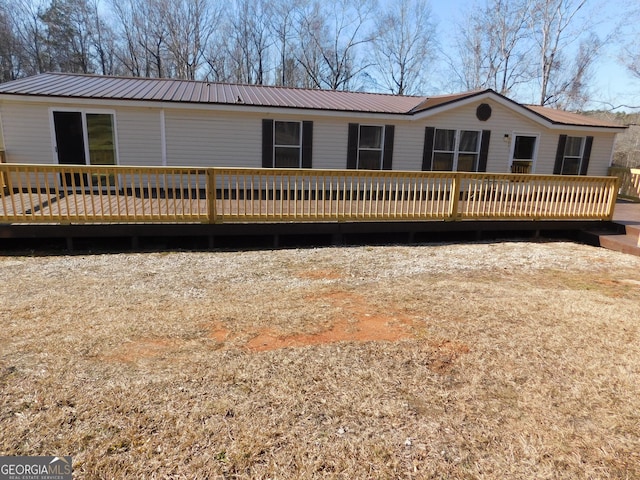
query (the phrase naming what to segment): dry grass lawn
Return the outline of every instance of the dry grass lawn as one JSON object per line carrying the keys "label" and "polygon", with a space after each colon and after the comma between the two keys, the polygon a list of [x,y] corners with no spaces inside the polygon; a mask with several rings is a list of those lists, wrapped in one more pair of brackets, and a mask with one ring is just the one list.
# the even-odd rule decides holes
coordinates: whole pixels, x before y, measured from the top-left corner
{"label": "dry grass lawn", "polygon": [[515,242],[456,245],[401,246],[229,252],[187,252],[62,256],[0,256],[0,453],[7,455],[73,455],[75,478],[160,478],[307,479],[311,478],[566,479],[640,479],[640,258],[571,243]]}

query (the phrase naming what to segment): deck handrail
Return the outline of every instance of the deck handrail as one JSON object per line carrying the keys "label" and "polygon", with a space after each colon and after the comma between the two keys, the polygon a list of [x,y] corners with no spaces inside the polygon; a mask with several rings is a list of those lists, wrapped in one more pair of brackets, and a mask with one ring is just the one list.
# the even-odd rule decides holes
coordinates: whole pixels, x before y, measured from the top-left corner
{"label": "deck handrail", "polygon": [[618,185],[617,177],[604,177],[446,172],[239,168],[209,167],[155,167],[0,164],[0,176],[5,178],[8,187],[0,195],[0,223],[108,223],[112,222],[189,223],[393,221],[528,220],[608,220],[612,219]]}
{"label": "deck handrail", "polygon": [[620,179],[619,186],[618,197],[636,202],[640,202],[640,188],[639,184],[640,180],[640,169],[635,169],[619,166],[609,167],[608,174],[611,176],[615,176]]}

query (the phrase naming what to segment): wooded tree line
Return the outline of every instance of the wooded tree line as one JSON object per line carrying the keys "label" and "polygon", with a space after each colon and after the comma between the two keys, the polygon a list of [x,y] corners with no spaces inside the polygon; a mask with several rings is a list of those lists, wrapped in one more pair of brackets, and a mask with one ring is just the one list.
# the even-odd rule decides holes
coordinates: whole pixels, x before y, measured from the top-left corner
{"label": "wooded tree line", "polygon": [[[401,0],[378,3],[374,0],[338,0],[330,2],[311,0],[17,0],[0,0],[0,81],[6,81],[47,71],[172,78],[327,89],[380,91],[397,94],[431,94],[436,84],[450,91],[489,88],[529,103],[534,91],[536,103],[579,110],[590,98],[590,80],[595,61],[612,37],[603,38],[593,33],[594,19],[587,9],[595,0],[488,0],[470,5],[464,21],[452,31],[441,32],[427,0]],[[629,68],[638,72],[639,48],[629,54]],[[452,36],[452,48],[443,48],[447,36]]]}

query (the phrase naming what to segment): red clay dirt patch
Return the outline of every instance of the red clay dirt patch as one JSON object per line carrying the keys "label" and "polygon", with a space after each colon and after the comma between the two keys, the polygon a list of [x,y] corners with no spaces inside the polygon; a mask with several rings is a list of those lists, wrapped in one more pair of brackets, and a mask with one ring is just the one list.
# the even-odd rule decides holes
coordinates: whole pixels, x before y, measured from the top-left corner
{"label": "red clay dirt patch", "polygon": [[[392,303],[388,302],[378,306],[371,303],[363,296],[352,292],[338,291],[331,291],[320,294],[308,295],[304,299],[307,304],[317,304],[319,309],[326,309],[329,328],[316,333],[290,333],[272,328],[263,328],[256,331],[235,331],[226,327],[223,323],[217,322],[210,327],[208,337],[223,345],[229,342],[253,352],[261,352],[293,347],[330,344],[340,342],[393,342],[405,339],[416,338],[420,331],[420,324]],[[118,362],[134,362],[141,359],[157,358],[176,350],[183,344],[180,340],[167,338],[140,338],[122,344],[109,354],[102,356],[104,360]],[[469,352],[468,346],[454,341],[429,341],[434,353],[431,369],[437,372],[442,372],[448,369],[459,356]],[[240,338],[250,336],[250,340],[239,345]]]}
{"label": "red clay dirt patch", "polygon": [[402,339],[414,337],[415,333],[411,327],[415,325],[413,319],[404,314],[394,310],[393,305],[387,305],[384,313],[380,312],[360,295],[347,292],[335,291],[320,295],[306,296],[305,301],[326,305],[327,303],[332,307],[331,320],[332,326],[327,330],[313,334],[284,334],[272,329],[262,329],[244,346],[251,351],[264,351],[290,347],[298,347],[334,343],[342,341],[364,342],[371,341],[397,341]]}

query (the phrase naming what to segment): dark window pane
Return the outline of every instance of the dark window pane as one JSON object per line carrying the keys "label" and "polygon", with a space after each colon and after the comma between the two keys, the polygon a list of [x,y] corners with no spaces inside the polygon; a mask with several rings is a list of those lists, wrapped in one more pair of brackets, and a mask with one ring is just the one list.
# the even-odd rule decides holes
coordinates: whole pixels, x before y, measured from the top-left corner
{"label": "dark window pane", "polygon": [[581,155],[582,144],[583,138],[581,137],[567,137],[564,155],[567,157],[580,157]]}
{"label": "dark window pane", "polygon": [[564,158],[563,167],[561,173],[567,175],[579,175],[580,167],[580,158],[572,158]]}
{"label": "dark window pane", "polygon": [[358,169],[377,170],[381,170],[381,151],[377,150],[360,150],[359,155]]}
{"label": "dark window pane", "polygon": [[513,158],[516,160],[532,160],[534,154],[536,139],[536,137],[528,136],[516,136],[515,140],[514,153]]}
{"label": "dark window pane", "polygon": [[275,122],[275,145],[293,145],[298,146],[301,144],[300,139],[300,122]]}
{"label": "dark window pane", "polygon": [[460,153],[458,159],[458,164],[457,171],[473,172],[477,171],[477,164],[478,154],[464,154]]}
{"label": "dark window pane", "polygon": [[462,131],[460,139],[459,150],[461,152],[478,152],[478,142],[479,132],[475,131]]}
{"label": "dark window pane", "polygon": [[434,150],[450,151],[454,151],[455,147],[455,135],[456,131],[452,130],[436,129],[435,136]]}
{"label": "dark window pane", "polygon": [[453,160],[454,156],[453,153],[443,153],[435,152],[433,158],[433,170],[438,171],[453,171]]}
{"label": "dark window pane", "polygon": [[381,148],[382,142],[382,127],[378,126],[360,126],[360,141],[359,148]]}
{"label": "dark window pane", "polygon": [[115,152],[114,148],[113,119],[111,114],[86,114],[87,129],[87,133],[89,145],[89,150],[90,164],[95,165],[115,165]]}
{"label": "dark window pane", "polygon": [[300,148],[282,147],[276,147],[275,149],[274,168],[300,168]]}

